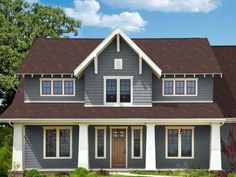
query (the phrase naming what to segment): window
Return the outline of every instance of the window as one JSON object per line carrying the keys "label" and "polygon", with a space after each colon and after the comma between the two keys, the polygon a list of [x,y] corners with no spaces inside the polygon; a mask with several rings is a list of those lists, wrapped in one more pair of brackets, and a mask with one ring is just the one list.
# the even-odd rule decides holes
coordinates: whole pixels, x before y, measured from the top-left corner
{"label": "window", "polygon": [[96,127],[95,130],[96,134],[95,132],[95,154],[96,152],[95,158],[99,159],[100,158],[104,158],[102,159],[106,158],[106,127]]}
{"label": "window", "polygon": [[166,158],[194,158],[194,127],[166,127]]}
{"label": "window", "polygon": [[138,158],[142,158],[142,127],[132,127],[132,157],[133,159]]}
{"label": "window", "polygon": [[117,70],[122,70],[123,68],[123,59],[114,59],[114,69]]}
{"label": "window", "polygon": [[177,78],[173,79],[163,79],[163,96],[197,96],[197,83],[198,79],[196,78],[182,79]]}
{"label": "window", "polygon": [[46,81],[42,81],[42,94],[49,95],[51,94],[51,81],[44,80]]}
{"label": "window", "polygon": [[75,79],[69,79],[64,78],[60,79],[55,78],[45,79],[41,78],[40,81],[40,95],[43,96],[75,96]]}
{"label": "window", "polygon": [[44,127],[44,158],[47,159],[55,159],[57,158],[68,159],[72,158],[72,127]]}
{"label": "window", "polygon": [[104,104],[109,105],[123,105],[132,104],[132,96],[133,76],[104,76]]}

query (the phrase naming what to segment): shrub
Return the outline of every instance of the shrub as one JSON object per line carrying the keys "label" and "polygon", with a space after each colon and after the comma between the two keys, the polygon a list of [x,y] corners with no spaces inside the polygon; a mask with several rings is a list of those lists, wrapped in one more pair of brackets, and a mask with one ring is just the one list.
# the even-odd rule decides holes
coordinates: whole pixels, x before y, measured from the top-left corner
{"label": "shrub", "polygon": [[98,173],[100,175],[105,176],[109,175],[109,171],[101,169]]}
{"label": "shrub", "polygon": [[228,174],[228,177],[236,177],[236,172],[232,172]]}
{"label": "shrub", "polygon": [[36,169],[32,169],[28,171],[25,173],[25,176],[28,177],[35,177],[35,175],[39,175],[40,174]]}
{"label": "shrub", "polygon": [[74,172],[74,174],[75,174],[79,177],[87,177],[85,176],[89,173],[88,172],[85,168],[79,167],[80,168],[76,168]]}
{"label": "shrub", "polygon": [[7,177],[8,175],[8,171],[11,167],[11,151],[9,147],[5,146],[4,147],[0,147],[0,176],[3,177]]}

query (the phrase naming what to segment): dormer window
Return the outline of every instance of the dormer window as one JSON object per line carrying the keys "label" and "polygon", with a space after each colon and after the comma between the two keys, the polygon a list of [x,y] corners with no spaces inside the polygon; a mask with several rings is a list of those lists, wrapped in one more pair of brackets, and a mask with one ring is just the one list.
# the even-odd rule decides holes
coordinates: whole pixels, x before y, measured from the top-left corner
{"label": "dormer window", "polygon": [[131,105],[132,104],[133,92],[132,94],[133,82],[133,76],[104,76],[104,105],[119,106]]}
{"label": "dormer window", "polygon": [[75,79],[63,78],[62,79],[56,78],[50,78],[46,79],[42,78],[41,80],[40,78],[40,95],[43,96],[75,96]]}
{"label": "dormer window", "polygon": [[197,96],[197,91],[198,89],[197,80],[198,82],[197,78],[188,78],[190,79],[183,78],[185,79],[178,78],[172,79],[166,78],[164,79],[163,80],[163,96]]}

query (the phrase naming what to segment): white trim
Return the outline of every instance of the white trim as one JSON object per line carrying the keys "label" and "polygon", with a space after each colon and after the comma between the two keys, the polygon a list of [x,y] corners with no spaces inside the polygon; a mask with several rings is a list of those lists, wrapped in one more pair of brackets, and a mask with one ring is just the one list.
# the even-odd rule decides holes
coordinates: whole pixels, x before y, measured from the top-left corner
{"label": "white trim", "polygon": [[188,75],[194,75],[192,76],[196,77],[196,75],[204,75],[204,78],[207,74],[208,75],[212,76],[212,74],[215,75],[222,75],[222,73],[163,73],[163,75],[185,75],[183,74]]}
{"label": "white trim", "polygon": [[[163,78],[162,81],[162,96],[182,96],[186,97],[187,96],[194,96],[192,97],[198,96],[198,78]],[[164,82],[167,81],[172,81],[173,83],[173,94],[165,94],[164,89]],[[176,81],[184,81],[184,94],[176,94],[175,87]],[[187,81],[195,81],[196,83],[195,94],[187,94]]]}
{"label": "white trim", "polygon": [[78,167],[83,167],[87,169],[89,169],[89,143],[88,126],[90,126],[86,123],[80,123],[79,126],[79,136],[78,153],[78,164],[77,162]]}
{"label": "white trim", "polygon": [[[195,138],[194,133],[194,126],[166,126],[165,129],[165,158],[168,159],[194,159],[194,136]],[[191,154],[192,152],[191,157],[184,157],[181,155],[182,145],[181,136],[181,132],[180,134],[181,129],[187,129],[192,130],[192,142],[191,146],[192,148]],[[170,130],[171,129],[177,129],[178,131],[178,156],[174,157],[169,157],[168,154],[168,130]]]}
{"label": "white trim", "polygon": [[[142,126],[136,127],[138,126],[132,126],[131,129],[131,158],[134,159],[142,159],[143,157],[143,128]],[[134,154],[134,130],[139,130],[140,132],[140,155],[139,157],[135,157]]]}
{"label": "white trim", "polygon": [[[43,159],[72,159],[72,140],[73,142],[72,135],[73,137],[72,132],[72,126],[44,126],[43,129]],[[48,130],[52,130],[55,129],[56,131],[56,156],[54,157],[47,157],[46,154],[46,131]],[[60,154],[60,130],[70,130],[70,156],[68,157],[61,157]]]}
{"label": "white trim", "polygon": [[[104,82],[104,89],[103,87],[104,93],[103,91],[104,95],[104,99],[103,101],[105,106],[116,107],[120,107],[124,106],[124,107],[133,105],[133,76],[103,76]],[[116,88],[117,94],[116,92],[117,96],[117,101],[113,103],[111,102],[106,102],[106,80],[109,79],[116,79],[117,83],[117,90]],[[120,102],[120,80],[123,79],[129,79],[130,81],[130,102],[124,103]]]}
{"label": "white trim", "polygon": [[[115,58],[114,61],[114,70],[123,70],[123,59],[121,58]],[[119,66],[119,64],[120,64],[120,65]]]}
{"label": "white trim", "polygon": [[125,168],[129,167],[128,166],[128,130],[127,132],[128,128],[127,126],[111,126],[109,127],[110,129],[110,168],[114,168],[112,166],[112,138],[113,138],[112,134],[112,130],[115,129],[125,129],[126,133],[126,166]]}
{"label": "white trim", "polygon": [[25,100],[24,103],[85,103],[85,101],[35,101]]}
{"label": "white trim", "polygon": [[[100,126],[96,126],[98,127],[95,127],[95,159],[106,159],[106,132],[107,134],[106,128],[108,127],[102,126],[104,127]],[[97,144],[98,146],[97,142],[98,144],[97,139],[97,134],[98,136],[97,131],[99,130],[103,130],[104,132],[104,140],[103,144],[104,142],[104,147],[103,152],[104,150],[104,156],[102,157],[98,157],[98,153]]]}
{"label": "white trim", "polygon": [[94,73],[97,74],[98,74],[98,57],[96,55],[94,58]]}
{"label": "white trim", "polygon": [[142,58],[143,57],[139,56],[139,74],[142,74]]}
{"label": "white trim", "polygon": [[154,72],[154,74],[160,77],[162,72],[160,68],[141,50],[123,31],[119,28],[117,27],[112,31],[110,35],[106,38],[92,51],[83,61],[74,71],[74,75],[77,76],[79,76],[83,71],[91,62],[94,56],[96,56],[100,54],[112,41],[117,34],[119,34],[127,43],[138,55],[141,55],[145,62],[151,67]]}
{"label": "white trim", "polygon": [[117,43],[117,52],[120,52],[120,35],[118,34],[116,35],[117,39],[116,37]]}
{"label": "white trim", "polygon": [[152,107],[152,105],[136,105],[122,104],[114,104],[100,105],[86,105],[85,103],[84,107]]}
{"label": "white trim", "polygon": [[152,103],[213,103],[213,101],[152,101]]}
{"label": "white trim", "polygon": [[[59,97],[64,96],[75,96],[75,78],[40,78],[40,96],[55,96]],[[55,81],[62,81],[62,94],[54,94],[53,91],[53,82]],[[43,94],[42,91],[42,82],[45,81],[50,81],[51,83],[51,94]],[[67,81],[72,81],[73,83],[73,94],[65,94],[64,91],[64,82]]]}

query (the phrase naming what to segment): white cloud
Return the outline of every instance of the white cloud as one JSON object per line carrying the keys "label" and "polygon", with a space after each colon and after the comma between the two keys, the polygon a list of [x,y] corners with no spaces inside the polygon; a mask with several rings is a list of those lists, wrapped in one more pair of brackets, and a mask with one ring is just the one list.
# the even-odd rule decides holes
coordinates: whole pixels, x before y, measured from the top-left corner
{"label": "white cloud", "polygon": [[81,20],[82,24],[82,25],[89,26],[105,27],[112,28],[116,28],[114,27],[119,26],[124,30],[130,32],[138,32],[144,28],[147,22],[143,20],[143,19],[138,12],[130,12],[126,11],[119,14],[112,14],[110,15],[99,12],[100,8],[100,3],[96,0],[85,0],[83,1],[79,0],[75,0],[74,3],[75,8],[64,8],[65,13],[70,17]]}
{"label": "white cloud", "polygon": [[198,12],[202,12],[206,13],[216,9],[216,8],[220,6],[221,2],[221,0],[101,0],[106,4],[115,7],[127,8],[132,9],[141,9],[151,11],[172,12],[193,12],[197,13]]}

